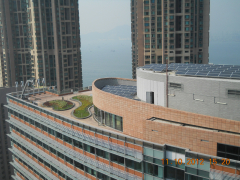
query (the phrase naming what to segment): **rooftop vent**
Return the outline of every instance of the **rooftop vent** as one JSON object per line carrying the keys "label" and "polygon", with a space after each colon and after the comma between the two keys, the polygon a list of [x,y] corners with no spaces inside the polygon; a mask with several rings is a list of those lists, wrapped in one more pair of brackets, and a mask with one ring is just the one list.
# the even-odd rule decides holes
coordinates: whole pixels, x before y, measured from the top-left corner
{"label": "rooftop vent", "polygon": [[177,88],[181,89],[182,87],[182,85],[178,83],[169,83],[169,87],[173,88]]}
{"label": "rooftop vent", "polygon": [[240,95],[240,90],[228,90],[228,95]]}

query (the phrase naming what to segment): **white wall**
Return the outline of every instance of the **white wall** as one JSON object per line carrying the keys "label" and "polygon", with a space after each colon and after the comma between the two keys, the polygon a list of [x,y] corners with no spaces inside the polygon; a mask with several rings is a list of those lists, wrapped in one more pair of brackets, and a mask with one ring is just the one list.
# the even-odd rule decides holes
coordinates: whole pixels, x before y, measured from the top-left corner
{"label": "white wall", "polygon": [[146,101],[146,92],[154,92],[154,104],[157,105],[164,106],[164,94],[165,96],[164,89],[164,82],[160,82],[151,80],[144,79],[140,77],[137,77],[137,94],[138,98],[144,101]]}

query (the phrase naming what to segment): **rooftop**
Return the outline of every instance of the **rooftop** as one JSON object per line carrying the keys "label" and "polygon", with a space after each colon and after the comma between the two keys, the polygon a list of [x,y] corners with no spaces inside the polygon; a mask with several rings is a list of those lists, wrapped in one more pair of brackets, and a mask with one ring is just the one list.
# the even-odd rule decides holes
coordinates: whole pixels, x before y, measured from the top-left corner
{"label": "rooftop", "polygon": [[[231,79],[240,79],[240,66],[238,65],[223,65],[203,64],[184,64],[176,63],[172,63],[168,65],[168,71],[172,71],[175,72],[175,75],[180,76],[185,76],[204,77],[220,78]],[[161,73],[166,72],[166,64],[149,64],[138,68],[140,68],[144,70],[147,70],[152,71],[157,73]]]}
{"label": "rooftop", "polygon": [[[28,98],[31,102],[32,100],[34,104],[39,106],[46,110],[62,116],[70,120],[79,121],[77,122],[82,123],[91,126],[104,129],[106,130],[113,131],[118,133],[122,133],[119,131],[117,131],[112,128],[105,126],[97,124],[99,123],[92,117],[94,116],[90,116],[89,118],[84,119],[80,119],[76,118],[71,115],[72,111],[79,107],[79,103],[75,101],[71,100],[72,97],[82,95],[92,96],[92,91],[84,91],[86,92],[82,92],[66,95],[62,96],[58,96],[53,94],[47,94],[49,93],[44,94],[44,93],[32,95]],[[43,103],[53,100],[61,100],[63,99],[71,102],[76,105],[72,108],[68,110],[60,111],[53,110],[53,108],[51,107],[43,107]],[[94,112],[93,107],[91,107],[90,110],[93,114]]]}

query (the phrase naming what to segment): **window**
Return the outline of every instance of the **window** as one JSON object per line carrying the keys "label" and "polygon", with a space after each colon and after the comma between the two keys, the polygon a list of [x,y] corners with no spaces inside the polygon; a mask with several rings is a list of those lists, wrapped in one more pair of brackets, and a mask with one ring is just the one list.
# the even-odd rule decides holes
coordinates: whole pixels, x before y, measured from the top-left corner
{"label": "window", "polygon": [[240,147],[230,145],[222,144],[218,143],[217,146],[217,156],[219,156],[225,158],[236,160],[240,160]]}
{"label": "window", "polygon": [[167,166],[163,169],[165,169],[165,173],[164,174],[166,178],[173,179],[184,180],[184,171],[182,170],[177,169],[170,167]]}
{"label": "window", "polygon": [[163,178],[163,167],[156,165],[150,163],[144,162],[144,173],[154,176],[161,178]]}
{"label": "window", "polygon": [[97,155],[106,159],[109,159],[109,153],[107,152],[96,148],[96,153]]}
{"label": "window", "polygon": [[124,165],[124,158],[117,155],[111,154],[111,161],[119,164]]}

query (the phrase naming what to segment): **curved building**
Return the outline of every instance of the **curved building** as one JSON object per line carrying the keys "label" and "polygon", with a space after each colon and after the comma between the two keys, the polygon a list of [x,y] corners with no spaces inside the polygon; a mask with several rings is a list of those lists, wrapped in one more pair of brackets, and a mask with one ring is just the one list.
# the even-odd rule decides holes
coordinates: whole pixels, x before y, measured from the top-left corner
{"label": "curved building", "polygon": [[[92,90],[76,92],[60,96],[40,89],[40,95],[38,90],[29,92],[27,100],[17,98],[17,93],[7,94],[8,106],[7,104],[10,127],[10,136],[12,144],[10,150],[13,155],[14,179],[65,179],[69,180],[76,179],[83,180],[87,179],[118,180],[128,179],[133,180],[228,180],[236,180],[240,178],[240,126],[239,111],[240,89],[239,76],[240,66],[175,64],[165,65],[154,64],[142,67],[137,69],[137,80],[116,78],[104,78],[95,80],[92,85]],[[89,109],[94,115],[81,120],[71,115],[79,105],[71,98],[78,95],[93,96],[93,107]],[[64,99],[76,104],[73,110],[58,111],[42,106],[46,101]]]}

